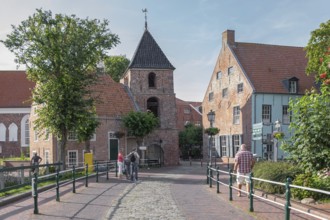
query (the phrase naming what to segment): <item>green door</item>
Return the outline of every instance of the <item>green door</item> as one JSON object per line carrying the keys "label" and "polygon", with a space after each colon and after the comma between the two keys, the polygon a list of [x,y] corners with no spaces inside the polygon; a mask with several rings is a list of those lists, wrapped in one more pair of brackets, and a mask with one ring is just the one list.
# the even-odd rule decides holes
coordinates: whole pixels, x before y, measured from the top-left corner
{"label": "green door", "polygon": [[109,156],[110,160],[117,160],[118,150],[119,143],[118,139],[109,139],[109,150],[110,148],[109,153],[110,155]]}

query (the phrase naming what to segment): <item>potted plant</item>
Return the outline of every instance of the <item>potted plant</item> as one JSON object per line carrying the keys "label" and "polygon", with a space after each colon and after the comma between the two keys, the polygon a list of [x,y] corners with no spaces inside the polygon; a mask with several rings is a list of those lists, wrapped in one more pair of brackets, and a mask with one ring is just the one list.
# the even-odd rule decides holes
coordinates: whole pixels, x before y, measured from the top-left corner
{"label": "potted plant", "polygon": [[214,135],[218,134],[220,130],[218,128],[212,127],[213,128],[209,128],[205,129],[205,133],[209,135]]}
{"label": "potted plant", "polygon": [[280,131],[277,131],[273,132],[273,137],[278,140],[279,140],[283,139],[285,135],[284,134],[284,133]]}

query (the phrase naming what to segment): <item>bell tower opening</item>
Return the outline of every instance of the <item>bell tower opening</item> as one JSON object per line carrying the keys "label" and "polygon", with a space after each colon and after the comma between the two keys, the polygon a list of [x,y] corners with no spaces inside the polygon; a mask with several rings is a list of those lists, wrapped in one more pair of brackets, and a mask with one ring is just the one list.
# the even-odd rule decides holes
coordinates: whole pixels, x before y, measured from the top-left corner
{"label": "bell tower opening", "polygon": [[148,99],[147,102],[147,109],[151,111],[155,116],[156,117],[158,117],[158,112],[159,106],[158,99],[154,97],[152,97]]}

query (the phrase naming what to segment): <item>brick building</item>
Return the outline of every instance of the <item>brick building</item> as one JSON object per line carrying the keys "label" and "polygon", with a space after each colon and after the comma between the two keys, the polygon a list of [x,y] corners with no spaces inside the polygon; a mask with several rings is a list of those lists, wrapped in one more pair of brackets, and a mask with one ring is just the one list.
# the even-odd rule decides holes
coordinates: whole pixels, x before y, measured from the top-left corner
{"label": "brick building", "polygon": [[[160,126],[151,134],[144,139],[144,144],[148,149],[139,153],[143,158],[152,159],[160,159],[163,164],[168,165],[178,164],[179,158],[176,99],[174,91],[173,74],[174,68],[150,33],[146,28],[135,52],[128,69],[124,74],[121,83],[116,83],[107,75],[102,75],[97,85],[93,87],[93,91],[98,94],[98,101],[96,105],[96,110],[100,124],[90,142],[91,150],[95,160],[115,160],[120,149],[125,155],[137,146],[135,137],[129,137],[121,121],[121,117],[132,111],[151,111],[160,119]],[[52,163],[58,161],[59,150],[57,139],[46,131],[35,131],[33,124],[38,116],[36,112],[39,106],[31,106],[31,102],[24,102],[30,99],[32,89],[35,85],[28,81],[24,71],[13,71],[8,74],[5,70],[1,77],[2,82],[6,82],[0,89],[0,144],[6,155],[12,154],[18,157],[23,147],[30,147],[30,152],[36,152],[44,158],[43,162]],[[69,133],[66,151],[66,161],[69,166],[76,165],[81,165],[84,160],[85,143],[78,143],[76,135],[73,131]],[[16,131],[18,142],[11,139]],[[20,143],[21,139],[25,141],[25,145]],[[12,96],[6,94],[14,94]]]}
{"label": "brick building", "polygon": [[202,102],[196,102],[184,101],[178,98],[176,98],[177,118],[177,127],[179,131],[183,131],[186,125],[189,123],[193,124],[197,126],[202,126],[202,115],[201,108]]}
{"label": "brick building", "polygon": [[[300,47],[296,47],[236,42],[235,39],[235,32],[232,30],[228,30],[222,33],[222,47],[214,68],[214,70],[203,100],[203,125],[205,129],[211,125],[207,118],[207,113],[211,110],[215,111],[215,119],[214,126],[220,129],[219,134],[214,136],[210,145],[208,139],[205,135],[204,142],[204,155],[209,155],[209,146],[213,145],[212,156],[228,157],[233,158],[238,150],[240,145],[244,143],[250,147],[252,152],[266,159],[273,159],[274,155],[281,159],[285,156],[284,152],[279,149],[272,139],[272,134],[275,129],[280,129],[284,132],[286,137],[290,136],[288,129],[290,121],[288,106],[290,98],[298,98],[303,95],[305,90],[314,86],[314,77],[306,75],[305,70],[307,63],[304,49]],[[262,131],[261,138],[252,140],[252,126],[259,123],[262,125]],[[281,122],[281,128],[275,128],[275,121]]]}
{"label": "brick building", "polygon": [[31,102],[31,90],[34,86],[34,83],[26,80],[25,71],[0,71],[0,80],[1,84],[0,89],[0,157],[20,156],[22,152],[27,156],[29,152],[29,118]]}

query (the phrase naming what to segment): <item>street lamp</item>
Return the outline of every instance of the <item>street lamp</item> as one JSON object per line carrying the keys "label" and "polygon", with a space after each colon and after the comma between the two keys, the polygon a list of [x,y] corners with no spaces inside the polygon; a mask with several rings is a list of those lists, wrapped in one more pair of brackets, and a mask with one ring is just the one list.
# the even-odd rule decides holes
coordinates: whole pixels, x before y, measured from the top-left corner
{"label": "street lamp", "polygon": [[[279,141],[275,138],[276,142],[275,140],[274,149],[274,162],[277,162],[278,154],[278,145]],[[278,120],[278,118],[275,122],[275,124],[276,132],[280,132],[281,125],[281,121]]]}
{"label": "street lamp", "polygon": [[[209,110],[211,111],[207,114],[208,120],[210,123],[210,127],[213,128],[213,123],[215,120],[215,112],[213,110]],[[209,163],[211,166],[212,162],[212,146],[213,142],[212,137],[212,133],[210,134],[209,147],[209,157],[210,163]]]}

